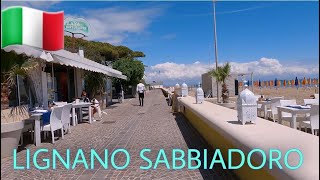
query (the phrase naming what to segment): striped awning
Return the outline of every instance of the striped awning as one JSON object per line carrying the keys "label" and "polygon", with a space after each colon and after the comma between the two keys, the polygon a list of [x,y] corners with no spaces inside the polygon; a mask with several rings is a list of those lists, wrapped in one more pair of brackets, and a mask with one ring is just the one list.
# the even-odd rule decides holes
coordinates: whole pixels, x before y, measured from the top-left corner
{"label": "striped awning", "polygon": [[38,58],[42,59],[48,62],[58,63],[58,64],[75,67],[78,68],[90,71],[102,73],[112,77],[114,77],[126,80],[127,78],[126,76],[122,74],[122,72],[88,59],[80,56],[76,53],[72,53],[68,51],[64,50],[52,51],[45,51],[41,49],[25,45],[11,45],[4,48],[2,49],[7,52],[13,51],[17,53],[18,54],[24,54],[31,57]]}

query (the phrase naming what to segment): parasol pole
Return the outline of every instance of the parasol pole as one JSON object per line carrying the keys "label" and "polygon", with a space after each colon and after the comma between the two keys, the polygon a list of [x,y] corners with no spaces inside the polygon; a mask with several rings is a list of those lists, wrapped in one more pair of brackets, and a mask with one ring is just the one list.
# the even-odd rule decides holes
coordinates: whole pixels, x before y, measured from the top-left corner
{"label": "parasol pole", "polygon": [[253,77],[253,72],[251,72],[251,79],[252,91],[254,94],[254,90]]}
{"label": "parasol pole", "polygon": [[53,101],[55,101],[55,92],[54,79],[54,72],[53,61],[52,64],[52,82],[53,96]]}
{"label": "parasol pole", "polygon": [[258,85],[260,89],[260,95],[262,95],[262,82],[260,80],[259,78]]}
{"label": "parasol pole", "polygon": [[[215,8],[216,0],[213,0],[213,19],[214,23],[213,21],[214,35],[214,43],[215,57],[215,61],[216,71],[218,68],[218,56],[217,41],[216,23],[216,13]],[[217,78],[216,80],[216,86],[217,100],[218,104],[220,102],[219,91],[219,86],[218,88],[219,84]],[[213,95],[213,90],[212,93]]]}

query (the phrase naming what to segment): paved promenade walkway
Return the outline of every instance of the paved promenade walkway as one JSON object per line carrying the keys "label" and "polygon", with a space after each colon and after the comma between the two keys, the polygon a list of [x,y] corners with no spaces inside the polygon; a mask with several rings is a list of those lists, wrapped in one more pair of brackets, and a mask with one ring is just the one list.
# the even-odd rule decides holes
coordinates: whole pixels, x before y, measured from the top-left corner
{"label": "paved promenade walkway", "polygon": [[[140,170],[140,166],[147,166],[147,163],[139,155],[140,151],[145,148],[150,148],[152,152],[145,155],[155,163],[159,149],[165,149],[171,167],[171,153],[172,149],[183,149],[186,153],[188,148],[195,148],[200,150],[207,149],[212,152],[206,143],[182,115],[171,113],[171,107],[168,106],[165,99],[160,90],[154,90],[147,93],[144,107],[140,107],[137,99],[127,99],[121,104],[115,104],[109,107],[106,111],[109,115],[105,115],[102,121],[97,121],[92,124],[84,123],[72,128],[72,134],[65,134],[65,140],[58,139],[54,145],[50,143],[50,139],[39,147],[32,145],[27,146],[30,150],[31,154],[40,148],[55,149],[64,155],[67,149],[70,149],[72,165],[75,154],[80,147],[84,151],[88,161],[90,161],[89,155],[90,149],[94,149],[99,153],[101,158],[105,149],[109,149],[109,155],[115,149],[124,148],[130,153],[131,159],[128,168],[121,170],[116,170],[112,168],[109,156],[109,166],[106,170],[96,162],[96,167],[92,170],[86,170],[82,163],[73,170],[68,170],[59,162],[57,162],[57,169],[37,170],[32,163],[32,156],[29,170],[13,170],[13,157],[7,158],[1,160],[1,179],[76,179],[80,180],[99,179],[175,179],[179,180],[190,179],[235,179],[234,174],[217,166],[212,170],[189,170],[185,168],[181,170],[168,170],[164,164],[160,164],[156,170]],[[26,166],[26,150],[21,150],[18,154],[18,165]],[[37,161],[39,165],[44,166],[46,162],[42,162],[42,158],[50,158],[50,153],[40,153]],[[124,164],[126,156],[120,155],[116,157],[116,164],[120,166]],[[211,152],[210,158],[213,156]],[[52,167],[52,161],[50,166]]]}

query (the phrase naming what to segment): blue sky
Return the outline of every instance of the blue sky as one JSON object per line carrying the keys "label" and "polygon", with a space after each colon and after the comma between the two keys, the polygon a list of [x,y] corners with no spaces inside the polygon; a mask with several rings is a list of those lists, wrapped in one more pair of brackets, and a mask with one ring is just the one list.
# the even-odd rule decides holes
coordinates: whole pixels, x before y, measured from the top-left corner
{"label": "blue sky", "polygon": [[[2,2],[2,8],[11,5],[23,5],[49,11],[65,11],[65,16],[82,17],[88,20],[94,30],[88,40],[103,41],[118,45],[125,45],[132,49],[142,51],[147,55],[141,59],[148,67],[146,71],[146,79],[150,81],[157,80],[163,80],[170,83],[186,81],[192,83],[200,81],[202,73],[208,71],[214,62],[213,31],[213,9],[212,2],[44,2],[24,2],[14,3]],[[234,73],[254,71],[255,77],[260,79],[289,78],[297,76],[318,77],[319,71],[319,22],[319,9],[318,2],[220,2],[216,3],[217,21],[218,57],[219,63],[231,62]]]}

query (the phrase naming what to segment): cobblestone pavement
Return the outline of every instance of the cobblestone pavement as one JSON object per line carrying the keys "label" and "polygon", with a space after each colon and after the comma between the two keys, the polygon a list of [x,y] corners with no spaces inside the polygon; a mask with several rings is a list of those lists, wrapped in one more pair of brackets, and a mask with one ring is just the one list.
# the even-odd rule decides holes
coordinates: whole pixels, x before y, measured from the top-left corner
{"label": "cobblestone pavement", "polygon": [[[114,104],[105,110],[108,114],[104,116],[103,121],[97,121],[92,124],[84,123],[78,125],[72,128],[72,134],[66,134],[64,140],[60,139],[56,140],[55,144],[51,144],[51,137],[38,148],[33,145],[29,145],[17,153],[17,165],[26,167],[26,149],[30,149],[30,169],[20,170],[13,170],[13,157],[6,158],[1,160],[1,179],[89,179],[180,179],[236,179],[233,173],[215,165],[212,170],[197,169],[195,170],[187,170],[187,157],[186,159],[186,168],[179,170],[172,170],[172,149],[181,149],[187,153],[188,148],[198,149],[199,150],[208,149],[209,152],[213,151],[187,121],[182,115],[171,113],[171,107],[168,106],[160,90],[155,90],[147,93],[144,107],[140,107],[137,98],[127,99],[121,104]],[[56,169],[52,169],[52,161],[49,170],[39,170],[35,168],[32,160],[33,154],[39,148],[46,148],[50,151],[47,153],[39,153],[37,160],[39,166],[45,166],[43,159],[52,157],[51,150],[56,149],[62,156],[65,160],[66,149],[70,149],[70,168],[72,165],[78,148],[83,150],[90,169],[90,149],[94,149],[104,161],[104,150],[108,149],[109,154],[108,165],[108,169],[105,169],[96,159],[94,168],[89,170],[85,168],[83,164],[79,164],[73,169],[68,170],[57,160]],[[165,149],[171,170],[167,170],[165,163],[160,163],[157,169],[141,170],[139,166],[146,166],[149,164],[141,158],[139,152],[145,148],[150,148],[152,152],[144,154],[155,164],[159,149]],[[130,164],[125,170],[116,170],[111,166],[110,155],[114,149],[125,148],[130,154]],[[115,157],[115,163],[120,166],[125,164],[125,157],[123,153],[118,153]],[[209,153],[208,157],[213,157]]]}

